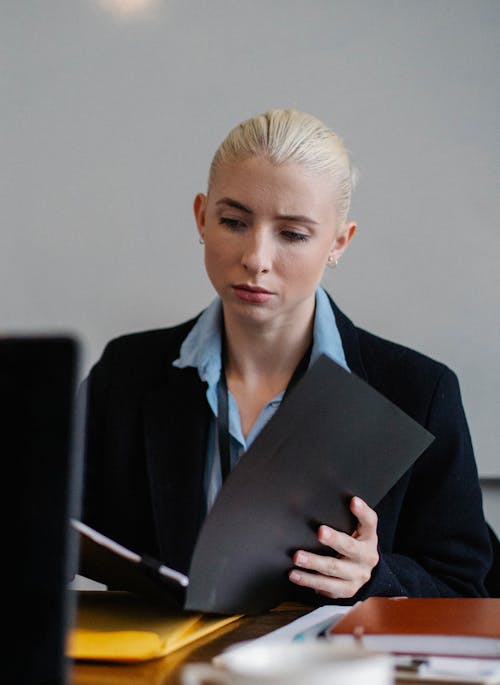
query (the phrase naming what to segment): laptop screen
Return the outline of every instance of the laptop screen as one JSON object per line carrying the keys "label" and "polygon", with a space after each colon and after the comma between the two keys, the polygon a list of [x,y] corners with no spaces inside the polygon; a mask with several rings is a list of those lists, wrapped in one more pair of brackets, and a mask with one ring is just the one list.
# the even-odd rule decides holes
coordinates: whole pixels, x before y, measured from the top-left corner
{"label": "laptop screen", "polygon": [[66,633],[74,617],[73,599],[68,583],[76,569],[78,548],[69,526],[69,518],[79,515],[81,480],[80,418],[76,408],[76,389],[79,355],[78,342],[70,337],[0,337],[0,405],[4,501],[12,502],[4,517],[5,545],[4,550],[8,555],[8,563],[4,563],[4,590],[8,596],[6,611],[3,606],[3,626],[8,632],[7,643],[3,642],[4,653],[9,656],[5,666],[13,672],[7,677],[2,666],[5,682],[45,685],[66,683],[69,676],[69,664],[65,658]]}

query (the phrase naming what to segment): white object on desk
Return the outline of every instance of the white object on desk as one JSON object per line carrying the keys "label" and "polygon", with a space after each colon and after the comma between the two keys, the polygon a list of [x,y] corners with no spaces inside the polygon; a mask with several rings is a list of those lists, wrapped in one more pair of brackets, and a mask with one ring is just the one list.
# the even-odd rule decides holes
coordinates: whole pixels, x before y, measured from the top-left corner
{"label": "white object on desk", "polygon": [[[483,658],[432,656],[416,660],[402,656],[396,656],[394,661],[398,681],[410,680],[412,683],[416,679],[424,685],[426,682],[439,683],[454,683],[458,681],[462,684],[479,685],[500,685],[500,659]],[[413,667],[411,661],[420,662]]]}
{"label": "white object on desk", "polygon": [[[374,651],[428,657],[432,655],[438,656],[443,655],[450,656],[476,658],[500,658],[500,640],[471,636],[448,635],[388,634],[366,634],[361,637],[363,646]],[[328,639],[340,646],[348,647],[356,644],[359,638],[353,635],[341,634],[333,634]]]}
{"label": "white object on desk", "polygon": [[[416,677],[421,683],[430,682],[452,683],[460,679],[460,683],[470,683],[470,685],[500,685],[500,659],[492,658],[481,659],[469,657],[435,656],[428,655],[420,658],[420,666],[416,668],[407,668],[403,671],[398,667],[406,664],[413,659],[409,656],[395,656],[393,662],[398,681],[407,679],[414,681]],[[299,636],[304,636],[304,641],[314,640],[314,634],[325,622],[334,620],[336,616],[341,616],[353,607],[348,606],[332,605],[325,605],[274,631],[254,640],[253,643],[274,643],[287,642],[297,643]],[[339,648],[350,647],[354,646],[355,641],[352,636],[336,636],[333,641]]]}
{"label": "white object on desk", "polygon": [[262,642],[258,639],[233,646],[214,658],[211,663],[186,664],[181,674],[181,682],[185,685],[200,685],[205,682],[212,682],[221,685],[316,685],[377,685],[393,685],[393,661],[391,655],[371,653],[361,648],[349,649],[339,648],[331,642],[323,640],[301,642],[279,641]]}

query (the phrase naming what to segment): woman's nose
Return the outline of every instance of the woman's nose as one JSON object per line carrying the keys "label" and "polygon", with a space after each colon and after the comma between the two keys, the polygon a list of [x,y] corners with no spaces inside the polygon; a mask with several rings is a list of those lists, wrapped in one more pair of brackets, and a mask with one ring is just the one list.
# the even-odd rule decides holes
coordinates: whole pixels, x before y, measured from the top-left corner
{"label": "woman's nose", "polygon": [[267,235],[265,231],[255,229],[247,234],[241,261],[242,264],[249,273],[266,273],[271,270],[273,258],[273,249],[271,236]]}

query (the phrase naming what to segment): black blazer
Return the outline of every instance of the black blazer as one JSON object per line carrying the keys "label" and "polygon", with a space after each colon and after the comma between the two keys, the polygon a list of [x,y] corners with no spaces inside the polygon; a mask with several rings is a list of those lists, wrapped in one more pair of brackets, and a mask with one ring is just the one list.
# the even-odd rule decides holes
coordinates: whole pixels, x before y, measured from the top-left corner
{"label": "black blazer", "polygon": [[[203,481],[207,434],[211,413],[205,398],[206,386],[200,381],[196,368],[178,369],[171,364],[178,357],[180,346],[197,319],[175,327],[126,335],[110,342],[84,385],[87,392],[86,463],[83,520],[136,552],[151,554],[177,570],[188,572],[191,556],[204,513]],[[447,596],[480,596],[485,594],[483,582],[492,560],[475,461],[456,376],[446,366],[414,351],[359,329],[332,303],[348,366],[356,373],[431,432],[437,438],[377,506],[380,561],[369,581],[350,602],[371,595]],[[290,597],[316,603],[318,596],[291,584]]]}

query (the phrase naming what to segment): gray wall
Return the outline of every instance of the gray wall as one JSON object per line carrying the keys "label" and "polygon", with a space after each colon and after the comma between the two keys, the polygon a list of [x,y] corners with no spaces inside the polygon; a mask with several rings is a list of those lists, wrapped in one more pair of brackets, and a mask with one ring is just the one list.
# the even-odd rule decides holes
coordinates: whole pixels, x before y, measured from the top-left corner
{"label": "gray wall", "polygon": [[332,125],[344,138],[362,175],[351,216],[359,221],[359,234],[337,270],[328,273],[325,285],[355,322],[377,333],[409,345],[448,363],[458,373],[482,476],[500,476],[499,335],[499,75],[499,0],[253,0],[162,0],[153,1],[149,10],[123,15],[112,11],[113,0],[0,0],[0,63],[1,133],[0,326],[2,331],[67,330],[77,333],[84,342],[82,373],[95,361],[107,339],[124,332],[173,324],[194,314],[214,296],[204,272],[190,207],[195,193],[204,189],[209,158],[231,125],[271,106],[292,106],[311,111]]}

